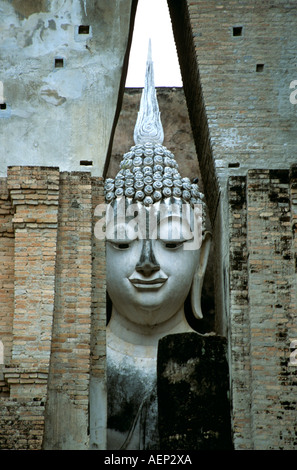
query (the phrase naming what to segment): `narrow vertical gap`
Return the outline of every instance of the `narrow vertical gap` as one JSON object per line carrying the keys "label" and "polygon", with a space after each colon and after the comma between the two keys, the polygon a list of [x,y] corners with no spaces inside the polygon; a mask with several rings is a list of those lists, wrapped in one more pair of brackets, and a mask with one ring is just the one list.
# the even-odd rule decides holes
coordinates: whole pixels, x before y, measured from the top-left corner
{"label": "narrow vertical gap", "polygon": [[220,190],[216,174],[215,166],[211,148],[207,117],[204,103],[199,71],[197,65],[196,48],[195,39],[189,30],[191,26],[187,2],[183,0],[179,1],[168,0],[168,3],[179,60],[185,95],[197,153],[206,198],[212,225],[215,219],[220,195]]}
{"label": "narrow vertical gap", "polygon": [[[167,0],[169,8],[182,77],[184,91],[198,159],[211,228],[213,232],[213,240],[204,282],[202,294],[211,296],[213,301],[213,317],[210,322],[219,334],[226,333],[226,311],[225,298],[219,294],[225,292],[224,278],[225,268],[222,257],[222,242],[224,235],[220,230],[222,225],[221,214],[224,203],[221,198],[221,192],[212,151],[208,121],[204,100],[197,57],[197,49],[199,45],[199,37],[193,34],[190,16],[190,4],[185,0]],[[208,290],[204,289],[207,285]]]}
{"label": "narrow vertical gap", "polygon": [[117,105],[113,124],[108,148],[105,162],[103,170],[103,178],[107,178],[106,177],[111,156],[113,140],[116,127],[119,117],[121,111],[124,93],[129,61],[130,51],[132,42],[134,25],[135,21],[138,0],[132,0],[130,16],[130,25],[125,56],[124,55],[123,63],[121,80],[119,89]]}
{"label": "narrow vertical gap", "polygon": [[2,341],[0,339],[0,365],[3,365],[4,363],[4,345]]}

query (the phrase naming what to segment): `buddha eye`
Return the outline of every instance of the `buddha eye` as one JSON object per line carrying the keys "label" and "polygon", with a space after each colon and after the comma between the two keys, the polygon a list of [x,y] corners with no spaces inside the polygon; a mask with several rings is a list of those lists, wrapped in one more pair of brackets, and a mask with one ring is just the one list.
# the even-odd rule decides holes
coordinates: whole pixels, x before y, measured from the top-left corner
{"label": "buddha eye", "polygon": [[180,242],[174,241],[167,242],[169,241],[165,242],[164,243],[166,248],[172,250],[179,248],[182,244],[183,246],[183,241],[178,241]]}
{"label": "buddha eye", "polygon": [[131,246],[127,243],[120,243],[122,244],[118,244],[117,247],[118,249],[123,250],[127,249]]}
{"label": "buddha eye", "polygon": [[130,248],[130,244],[128,243],[123,242],[119,243],[114,242],[113,245],[116,249],[121,250],[126,250]]}
{"label": "buddha eye", "polygon": [[110,240],[108,241],[115,249],[123,251],[129,249],[131,245],[132,244],[127,242],[121,241],[122,242],[116,241],[112,241]]}

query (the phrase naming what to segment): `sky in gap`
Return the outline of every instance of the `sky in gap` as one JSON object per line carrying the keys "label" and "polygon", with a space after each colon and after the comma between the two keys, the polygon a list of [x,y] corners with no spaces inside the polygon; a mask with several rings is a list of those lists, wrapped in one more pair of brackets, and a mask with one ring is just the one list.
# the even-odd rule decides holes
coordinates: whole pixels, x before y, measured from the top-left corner
{"label": "sky in gap", "polygon": [[171,22],[166,0],[139,0],[137,9],[130,55],[128,72],[126,82],[126,87],[131,88],[135,87],[139,88],[144,86],[145,71],[149,40],[151,37],[152,47],[152,57],[154,64],[155,87],[182,87],[182,82],[173,34]]}

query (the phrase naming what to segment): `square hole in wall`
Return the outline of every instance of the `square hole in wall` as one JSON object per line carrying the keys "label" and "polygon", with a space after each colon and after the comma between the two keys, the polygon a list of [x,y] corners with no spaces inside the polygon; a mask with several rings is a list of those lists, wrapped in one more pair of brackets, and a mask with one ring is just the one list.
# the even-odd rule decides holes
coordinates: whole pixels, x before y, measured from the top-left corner
{"label": "square hole in wall", "polygon": [[229,163],[228,166],[228,168],[238,168],[240,167],[240,163],[238,162],[232,162],[234,163]]}
{"label": "square hole in wall", "polygon": [[64,66],[64,59],[62,58],[55,58],[55,68],[63,68]]}
{"label": "square hole in wall", "polygon": [[243,30],[242,26],[235,26],[237,27],[233,27],[233,36],[236,37],[242,36],[242,32]]}
{"label": "square hole in wall", "polygon": [[6,103],[0,103],[0,110],[6,110],[6,107],[7,109]]}
{"label": "square hole in wall", "polygon": [[83,42],[87,41],[92,38],[92,26],[90,25],[76,25],[74,28],[74,37],[75,41],[79,42]]}
{"label": "square hole in wall", "polygon": [[263,72],[264,70],[264,64],[257,64],[256,67],[256,72]]}
{"label": "square hole in wall", "polygon": [[88,25],[80,25],[78,28],[78,34],[82,34],[89,35],[90,31],[90,26]]}

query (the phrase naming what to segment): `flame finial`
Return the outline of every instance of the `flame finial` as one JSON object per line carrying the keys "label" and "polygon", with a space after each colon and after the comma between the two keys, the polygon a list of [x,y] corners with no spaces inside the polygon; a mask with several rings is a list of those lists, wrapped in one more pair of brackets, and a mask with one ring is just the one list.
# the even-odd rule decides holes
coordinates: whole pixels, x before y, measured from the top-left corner
{"label": "flame finial", "polygon": [[136,145],[141,144],[150,143],[162,145],[164,138],[164,134],[160,116],[159,108],[157,98],[154,81],[154,73],[152,55],[151,38],[149,42],[146,66],[145,85],[142,93],[139,111],[134,131],[134,141]]}

